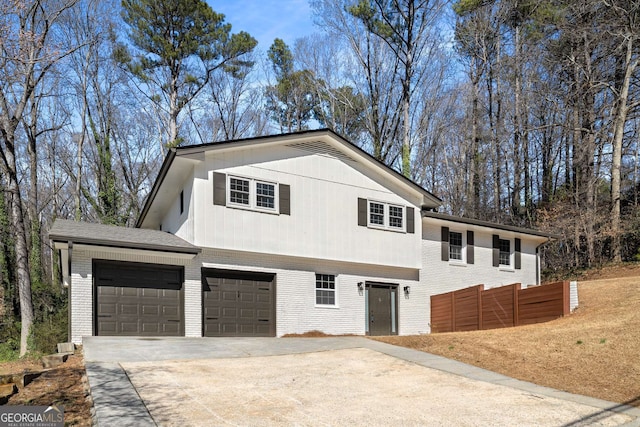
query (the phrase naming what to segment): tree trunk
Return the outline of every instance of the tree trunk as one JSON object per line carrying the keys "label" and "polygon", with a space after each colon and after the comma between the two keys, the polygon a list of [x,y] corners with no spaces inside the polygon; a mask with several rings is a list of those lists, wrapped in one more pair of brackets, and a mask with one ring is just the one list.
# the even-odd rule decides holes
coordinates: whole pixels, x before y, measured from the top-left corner
{"label": "tree trunk", "polygon": [[16,133],[14,131],[11,135],[5,135],[6,143],[7,148],[4,153],[5,157],[5,170],[8,180],[7,190],[11,196],[11,225],[15,240],[16,272],[20,304],[21,327],[20,354],[21,357],[25,355],[27,351],[29,333],[33,322],[34,314],[31,295],[31,281],[29,267],[29,256],[27,247],[26,232],[21,195],[17,173],[14,140],[10,137]]}
{"label": "tree trunk", "polygon": [[613,151],[611,173],[611,221],[612,233],[613,237],[612,248],[613,262],[622,262],[621,221],[621,172],[622,146],[626,121],[627,122],[629,90],[631,79],[638,64],[638,58],[632,61],[633,49],[633,37],[629,37],[626,46],[626,52],[624,64],[624,74],[618,96],[613,142]]}

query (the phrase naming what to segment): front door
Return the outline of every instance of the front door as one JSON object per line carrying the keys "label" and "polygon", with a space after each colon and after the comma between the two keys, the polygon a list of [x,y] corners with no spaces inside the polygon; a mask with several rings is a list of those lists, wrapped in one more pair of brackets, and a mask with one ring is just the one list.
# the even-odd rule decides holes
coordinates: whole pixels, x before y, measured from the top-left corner
{"label": "front door", "polygon": [[367,324],[366,331],[368,335],[397,335],[397,294],[398,284],[388,284],[367,282],[366,287],[366,304]]}

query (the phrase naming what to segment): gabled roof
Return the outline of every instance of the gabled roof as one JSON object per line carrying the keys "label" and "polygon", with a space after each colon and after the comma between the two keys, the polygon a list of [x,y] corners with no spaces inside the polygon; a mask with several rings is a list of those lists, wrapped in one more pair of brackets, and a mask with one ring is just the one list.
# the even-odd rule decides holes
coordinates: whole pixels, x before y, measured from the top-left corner
{"label": "gabled roof", "polygon": [[163,231],[98,224],[61,219],[56,219],[49,232],[49,239],[55,242],[72,242],[78,244],[82,244],[133,249],[142,249],[155,251],[190,254],[200,254],[201,249],[172,234]]}
{"label": "gabled roof", "polygon": [[446,214],[427,211],[422,211],[422,218],[432,218],[447,221],[472,225],[499,230],[507,231],[534,236],[543,237],[550,239],[560,239],[560,237],[553,234],[531,229],[526,228],[500,224],[487,221],[473,219],[450,215]]}
{"label": "gabled roof", "polygon": [[363,162],[376,168],[381,172],[389,175],[399,182],[422,194],[425,207],[430,208],[438,207],[442,201],[436,196],[418,184],[388,166],[336,133],[329,129],[318,129],[285,134],[264,136],[194,145],[172,148],[165,158],[157,178],[146,200],[140,215],[136,223],[136,227],[141,227],[163,183],[167,177],[176,158],[193,161],[204,159],[204,153],[215,150],[222,150],[231,148],[238,149],[249,149],[254,148],[258,145],[282,144],[301,149],[309,148],[318,149],[319,145],[318,141],[329,140],[338,148],[324,144],[325,153],[344,160],[353,160],[357,158]]}

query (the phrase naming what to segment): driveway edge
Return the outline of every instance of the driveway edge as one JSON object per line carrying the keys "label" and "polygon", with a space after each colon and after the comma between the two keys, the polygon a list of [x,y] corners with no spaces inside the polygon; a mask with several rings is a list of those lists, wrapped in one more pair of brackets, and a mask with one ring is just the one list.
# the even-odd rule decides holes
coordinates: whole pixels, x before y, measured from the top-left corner
{"label": "driveway edge", "polygon": [[112,426],[116,425],[125,427],[150,426],[156,426],[148,410],[130,381],[126,373],[119,363],[106,362],[86,362],[85,366],[95,410],[93,424],[99,426]]}

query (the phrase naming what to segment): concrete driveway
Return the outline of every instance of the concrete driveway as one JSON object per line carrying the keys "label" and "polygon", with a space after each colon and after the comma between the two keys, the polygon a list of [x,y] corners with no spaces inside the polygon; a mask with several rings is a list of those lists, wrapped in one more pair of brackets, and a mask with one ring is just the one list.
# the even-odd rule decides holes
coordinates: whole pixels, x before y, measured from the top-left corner
{"label": "concrete driveway", "polygon": [[89,337],[84,340],[84,354],[98,425],[224,426],[327,425],[385,425],[474,426],[499,425],[564,426],[593,425],[612,426],[625,425],[640,426],[640,410],[596,399],[571,394],[520,381],[442,357],[377,342],[361,337],[303,338],[123,338]]}

